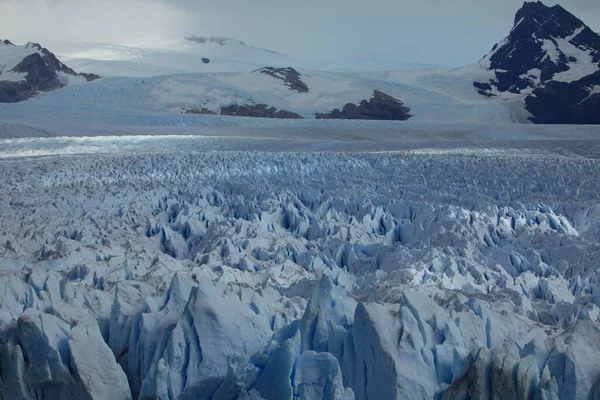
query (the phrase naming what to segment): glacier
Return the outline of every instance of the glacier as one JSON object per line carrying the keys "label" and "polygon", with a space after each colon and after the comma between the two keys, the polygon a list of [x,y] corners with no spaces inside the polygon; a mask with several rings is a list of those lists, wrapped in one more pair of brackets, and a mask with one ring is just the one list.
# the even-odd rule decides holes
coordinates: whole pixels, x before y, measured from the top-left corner
{"label": "glacier", "polygon": [[[600,163],[596,147],[574,141],[517,142],[488,149],[456,148],[440,142],[436,147],[389,151],[387,142],[379,142],[377,151],[344,147],[344,140],[337,144],[342,151],[288,151],[297,142],[239,141],[225,137],[145,138],[14,140],[3,142],[0,172],[3,193],[0,203],[0,399],[404,399],[600,399]],[[300,149],[318,149],[318,143],[311,142]]]}

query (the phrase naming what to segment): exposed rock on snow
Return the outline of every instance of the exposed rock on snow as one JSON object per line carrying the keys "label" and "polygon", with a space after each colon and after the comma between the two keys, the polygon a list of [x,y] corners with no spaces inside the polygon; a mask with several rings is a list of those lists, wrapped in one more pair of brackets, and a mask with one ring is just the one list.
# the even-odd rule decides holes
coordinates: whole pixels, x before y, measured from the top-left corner
{"label": "exposed rock on snow", "polygon": [[22,101],[32,97],[37,93],[25,82],[14,82],[0,81],[0,102],[5,103]]}
{"label": "exposed rock on snow", "polygon": [[80,73],[76,75],[83,77],[86,79],[87,82],[91,82],[93,81],[101,78],[99,75],[91,73]]}
{"label": "exposed rock on snow", "polygon": [[217,113],[208,109],[204,107],[196,108],[193,107],[186,110],[185,111],[186,114],[191,114],[210,115],[216,115]]}
{"label": "exposed rock on snow", "polygon": [[533,122],[540,123],[573,124],[600,124],[600,92],[594,92],[595,88],[600,86],[600,71],[576,81],[570,83],[553,81],[549,82],[543,87],[536,89],[526,100],[527,109],[534,115]]}
{"label": "exposed rock on snow", "polygon": [[274,107],[270,107],[265,104],[248,104],[244,105],[234,104],[233,105],[227,106],[221,108],[221,115],[233,116],[266,118],[287,119],[303,119],[303,117],[298,114],[285,110],[278,110]]}
{"label": "exposed rock on snow", "polygon": [[405,106],[402,101],[377,90],[375,90],[370,100],[363,100],[357,105],[350,103],[346,104],[341,111],[339,109],[335,109],[329,113],[325,114],[316,114],[316,119],[353,119],[376,120],[407,120],[411,117],[409,108]]}
{"label": "exposed rock on snow", "polygon": [[184,38],[188,41],[200,44],[211,43],[215,43],[219,45],[224,46],[229,43],[234,43],[239,45],[246,46],[246,43],[235,39],[225,37],[215,36],[208,37],[196,36],[191,36]]}
{"label": "exposed rock on snow", "polygon": [[309,90],[308,86],[301,79],[301,74],[293,68],[290,67],[286,68],[281,68],[265,67],[253,72],[259,72],[270,76],[276,79],[282,80],[289,89],[298,93],[307,93]]}

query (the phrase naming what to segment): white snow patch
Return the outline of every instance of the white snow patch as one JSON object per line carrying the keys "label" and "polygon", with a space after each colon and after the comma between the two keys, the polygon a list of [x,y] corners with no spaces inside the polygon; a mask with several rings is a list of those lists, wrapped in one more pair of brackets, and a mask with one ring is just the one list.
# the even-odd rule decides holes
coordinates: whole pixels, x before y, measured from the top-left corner
{"label": "white snow patch", "polygon": [[572,34],[565,38],[563,39],[569,42],[571,41],[581,33],[585,30],[585,26],[581,26],[581,27],[576,29]]}
{"label": "white snow patch", "polygon": [[88,83],[86,79],[84,77],[80,76],[76,76],[69,74],[65,73],[62,71],[57,71],[57,75],[59,80],[62,84],[66,86],[87,84]]}
{"label": "white snow patch", "polygon": [[553,41],[545,39],[546,40],[543,40],[542,48],[546,53],[546,57],[549,57],[551,61],[555,64],[558,64],[559,60],[559,54],[560,56],[559,50],[557,46]]}
{"label": "white snow patch", "polygon": [[513,30],[517,28],[524,20],[526,18],[522,17],[514,26],[512,29]]}
{"label": "white snow patch", "polygon": [[520,76],[521,79],[526,79],[531,81],[533,86],[536,87],[540,85],[541,81],[541,75],[542,71],[538,68],[535,68],[521,75]]}
{"label": "white snow patch", "polygon": [[25,81],[26,79],[27,74],[25,73],[9,72],[4,73],[0,74],[0,81],[14,82],[18,82]]}
{"label": "white snow patch", "polygon": [[571,82],[594,73],[600,70],[598,63],[594,63],[593,60],[592,51],[587,49],[582,49],[576,46],[564,39],[556,39],[559,50],[567,56],[567,58],[574,57],[577,61],[568,63],[569,70],[564,72],[559,73],[554,76],[553,80],[564,82]]}

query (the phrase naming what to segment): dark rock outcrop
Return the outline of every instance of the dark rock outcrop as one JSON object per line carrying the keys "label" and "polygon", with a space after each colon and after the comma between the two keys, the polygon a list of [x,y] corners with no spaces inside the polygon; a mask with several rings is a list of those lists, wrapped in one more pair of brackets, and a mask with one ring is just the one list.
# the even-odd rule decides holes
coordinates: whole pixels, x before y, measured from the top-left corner
{"label": "dark rock outcrop", "polygon": [[377,90],[374,90],[373,97],[369,100],[362,100],[359,105],[349,103],[344,106],[342,110],[335,109],[329,113],[323,114],[316,114],[316,119],[348,119],[379,120],[398,120],[402,121],[407,120],[411,117],[409,108],[405,106],[402,101]]}
{"label": "dark rock outcrop", "polygon": [[34,96],[36,93],[26,81],[18,82],[0,81],[0,103],[10,103],[23,101]]}
{"label": "dark rock outcrop", "polygon": [[245,42],[230,38],[224,37],[213,36],[209,37],[195,36],[189,36],[185,38],[188,41],[201,44],[210,43],[216,43],[224,47],[228,42],[236,43],[243,46],[247,46]]}
{"label": "dark rock outcrop", "polygon": [[100,79],[100,76],[92,73],[80,73],[77,75],[85,78],[87,82],[90,82],[95,80]]}
{"label": "dark rock outcrop", "polygon": [[[52,60],[46,61],[47,57],[43,57],[37,52],[26,57],[16,66],[12,70],[13,72],[22,73],[26,73],[26,81],[34,91],[48,91],[57,89],[63,87],[56,72],[60,70],[53,65]],[[71,69],[72,75],[76,75]],[[64,71],[62,71],[68,73],[70,72]]]}
{"label": "dark rock outcrop", "polygon": [[493,97],[492,91],[492,87],[491,83],[475,82],[474,82],[473,86],[477,89],[478,93],[487,97]]}
{"label": "dark rock outcrop", "polygon": [[[17,102],[25,100],[34,96],[38,92],[45,92],[55,90],[65,86],[61,81],[58,72],[74,76],[83,76],[88,82],[99,78],[99,76],[94,74],[78,74],[73,70],[59,61],[53,53],[36,43],[28,43],[24,49],[32,48],[38,51],[28,55],[19,63],[8,72],[12,72],[25,74],[25,81],[19,82],[2,81],[2,77],[0,74],[0,102]],[[12,45],[9,41],[4,41],[5,44]]]}
{"label": "dark rock outcrop", "polygon": [[185,38],[188,41],[196,43],[203,44],[208,42],[208,38],[207,37],[193,36],[189,36]]}
{"label": "dark rock outcrop", "polygon": [[253,72],[259,72],[270,76],[276,79],[282,80],[289,89],[298,93],[307,93],[309,90],[308,86],[301,80],[301,74],[293,68],[290,67],[286,68],[281,68],[265,67]]}
{"label": "dark rock outcrop", "polygon": [[278,110],[274,107],[270,107],[264,104],[242,105],[235,104],[221,108],[221,115],[232,116],[250,117],[284,119],[303,119],[303,117],[298,114],[285,110]]}
{"label": "dark rock outcrop", "polygon": [[534,116],[530,119],[535,123],[546,124],[600,124],[600,89],[600,71],[576,81],[568,83],[552,81],[534,91],[531,95],[526,98],[526,108]]}
{"label": "dark rock outcrop", "polygon": [[191,114],[210,115],[216,115],[217,113],[206,108],[202,107],[200,108],[190,108],[185,111],[186,114]]}

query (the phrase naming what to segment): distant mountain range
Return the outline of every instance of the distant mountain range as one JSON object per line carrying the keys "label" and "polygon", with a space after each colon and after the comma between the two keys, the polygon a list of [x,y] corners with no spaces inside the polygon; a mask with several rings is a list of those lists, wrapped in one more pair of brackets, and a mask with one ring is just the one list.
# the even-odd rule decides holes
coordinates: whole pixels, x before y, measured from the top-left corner
{"label": "distant mountain range", "polygon": [[[473,111],[503,108],[512,122],[531,122],[545,124],[600,124],[600,37],[580,20],[560,6],[549,7],[540,2],[526,2],[516,14],[513,28],[505,39],[500,42],[476,65],[452,70],[413,65],[379,63],[375,60],[347,65],[321,60],[304,60],[247,45],[243,42],[231,38],[190,36],[186,40],[163,49],[143,49],[123,46],[74,44],[66,51],[63,60],[76,69],[89,73],[79,74],[61,62],[49,51],[36,44],[16,46],[8,41],[0,42],[0,102],[17,102],[34,97],[38,94],[97,79],[99,75],[138,78],[173,76],[151,80],[157,85],[145,94],[152,101],[131,103],[131,107],[174,113],[213,114],[270,118],[301,118],[406,119],[411,118],[442,121],[454,112],[458,120],[471,106]],[[212,74],[223,72],[239,74],[226,77]],[[99,104],[112,102],[110,98],[102,98]],[[110,81],[101,80],[98,84],[113,85]],[[101,91],[109,97],[112,89]],[[184,77],[180,74],[195,74]],[[481,120],[486,118],[482,111]]]}

